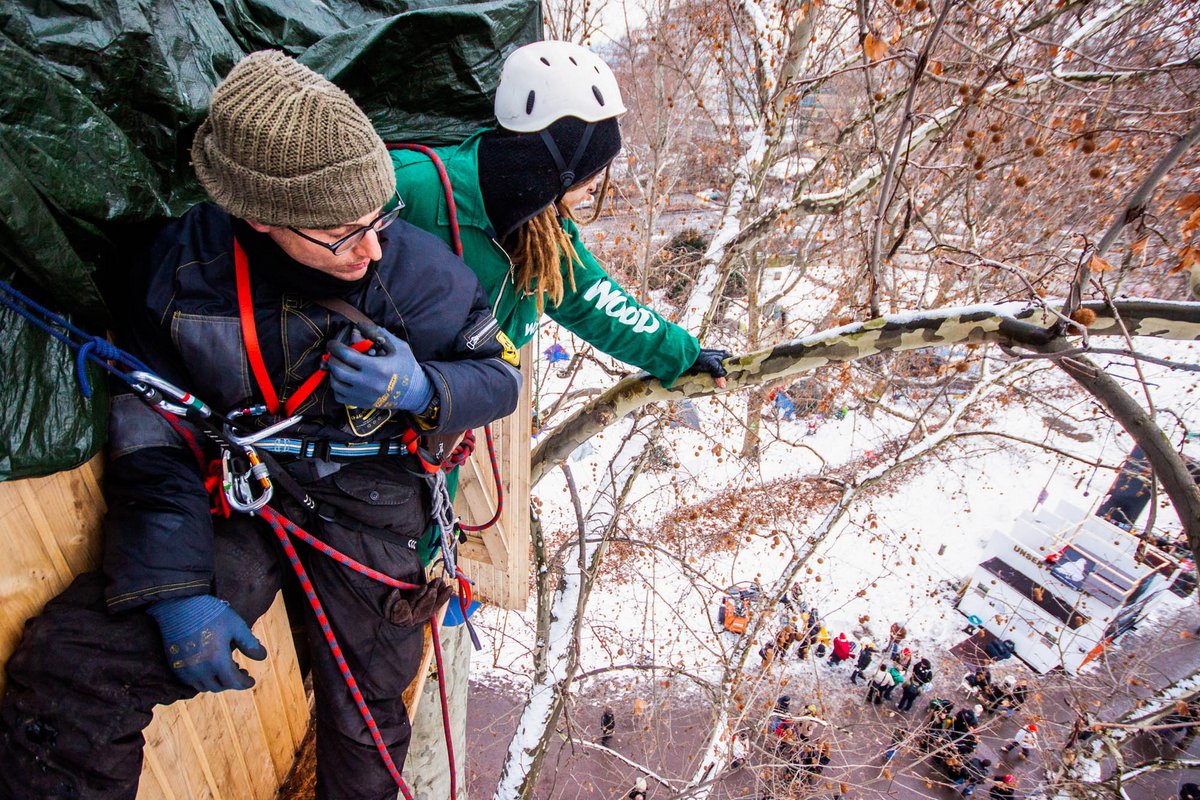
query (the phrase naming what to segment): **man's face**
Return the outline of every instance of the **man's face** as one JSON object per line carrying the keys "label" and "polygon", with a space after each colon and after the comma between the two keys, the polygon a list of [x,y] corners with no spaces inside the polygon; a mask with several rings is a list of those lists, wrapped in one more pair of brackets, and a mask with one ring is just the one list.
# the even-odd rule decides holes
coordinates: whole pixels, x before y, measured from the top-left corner
{"label": "man's face", "polygon": [[[354,281],[364,276],[370,263],[381,258],[382,250],[377,232],[371,228],[353,247],[335,256],[329,249],[308,240],[286,227],[273,227],[250,221],[250,225],[257,231],[267,234],[288,256],[300,263],[344,281]],[[314,239],[332,244],[359,229],[370,225],[380,214],[382,208],[377,208],[357,219],[335,228],[325,229],[298,229],[304,234]]]}

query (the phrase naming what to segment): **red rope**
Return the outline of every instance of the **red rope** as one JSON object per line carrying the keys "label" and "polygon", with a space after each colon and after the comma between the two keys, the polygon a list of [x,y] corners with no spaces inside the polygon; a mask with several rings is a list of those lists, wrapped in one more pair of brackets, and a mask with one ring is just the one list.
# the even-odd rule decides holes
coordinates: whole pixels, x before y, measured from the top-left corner
{"label": "red rope", "polygon": [[[411,792],[392,759],[377,724],[347,663],[321,603],[287,533],[304,534],[303,540],[315,539],[267,506],[258,513],[270,524],[297,576],[358,710],[368,729],[383,762],[405,800],[414,800]],[[414,588],[412,584],[401,582],[371,570],[373,579],[396,588]],[[352,560],[339,553],[339,561],[349,567]]]}
{"label": "red rope", "polygon": [[388,150],[407,150],[419,152],[430,158],[437,172],[443,188],[444,195],[447,205],[450,225],[451,247],[461,259],[463,251],[455,201],[451,182],[443,162],[433,149],[425,145],[406,143],[387,143]]}
{"label": "red rope", "polygon": [[[430,159],[437,171],[447,205],[450,228],[451,247],[460,258],[464,255],[452,184],[444,164],[433,148],[424,145],[408,143],[387,143],[388,150],[408,150],[422,153]],[[497,499],[497,508],[490,520],[480,525],[458,524],[461,530],[473,532],[481,531],[491,527],[498,521],[502,513],[503,503],[503,488],[501,475],[490,425],[486,425],[485,432],[492,467]],[[452,460],[466,442],[466,436],[464,440],[451,456]],[[454,466],[460,465],[471,452],[467,452]],[[474,449],[474,436],[470,431],[471,441],[471,448]]]}
{"label": "red rope", "polygon": [[458,527],[464,531],[475,532],[485,530],[495,524],[502,514],[504,497],[499,466],[490,425],[485,427],[485,434],[495,483],[497,500],[496,509],[491,519],[481,525],[471,525],[460,522]]}
{"label": "red rope", "polygon": [[[405,800],[413,800],[413,796],[393,760],[375,720],[349,667],[314,588],[289,537],[289,532],[324,555],[380,583],[401,590],[419,589],[418,585],[393,578],[354,559],[309,533],[267,506],[259,512],[275,533],[306,595],[350,693],[385,765]],[[448,758],[452,800],[457,798],[457,778],[449,719],[448,701],[438,623],[435,618],[430,620],[431,634],[438,674],[439,693]],[[155,411],[162,415],[183,440],[196,459],[202,474],[206,471],[204,453],[195,435],[173,415],[155,406]],[[217,497],[222,497],[218,482]]]}

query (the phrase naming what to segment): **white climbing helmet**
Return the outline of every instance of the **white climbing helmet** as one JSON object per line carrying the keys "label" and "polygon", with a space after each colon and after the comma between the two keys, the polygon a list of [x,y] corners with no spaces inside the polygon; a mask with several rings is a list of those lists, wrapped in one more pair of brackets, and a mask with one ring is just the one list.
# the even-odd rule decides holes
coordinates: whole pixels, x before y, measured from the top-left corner
{"label": "white climbing helmet", "polygon": [[541,41],[515,49],[505,60],[495,98],[495,114],[502,128],[516,132],[540,132],[561,117],[573,116],[588,122],[596,122],[618,116],[626,111],[616,79],[612,71],[602,59],[585,47],[565,41]]}

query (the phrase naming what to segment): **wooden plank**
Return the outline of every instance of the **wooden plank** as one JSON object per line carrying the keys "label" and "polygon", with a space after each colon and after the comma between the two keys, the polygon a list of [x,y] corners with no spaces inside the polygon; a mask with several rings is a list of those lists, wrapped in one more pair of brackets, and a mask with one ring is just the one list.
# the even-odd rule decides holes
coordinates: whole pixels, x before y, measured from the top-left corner
{"label": "wooden plank", "polygon": [[[229,758],[218,758],[214,765],[214,760],[209,758],[208,745],[213,742],[201,736],[197,729],[197,716],[206,733],[214,732],[209,715],[205,713],[213,698],[211,694],[199,696],[190,702],[173,704],[172,709],[178,712],[179,724],[178,728],[181,738],[181,745],[190,749],[192,759],[197,764],[209,796],[216,800],[225,800],[225,795],[218,781],[218,768],[225,785],[233,787],[224,767],[229,764]],[[226,746],[228,742],[217,742]]]}
{"label": "wooden plank", "polygon": [[[138,800],[272,800],[306,728],[309,712],[283,603],[280,596],[254,629],[271,653],[267,664],[242,659],[259,682],[253,691],[202,695],[185,703],[158,708],[144,735],[147,743]],[[0,546],[5,554],[0,567],[0,667],[19,643],[25,620],[34,615],[78,573],[95,567],[99,560],[104,503],[100,485],[104,462],[99,456],[78,469],[41,478],[0,483]],[[0,692],[5,674],[0,669]]]}
{"label": "wooden plank", "polygon": [[[304,689],[297,659],[294,639],[281,592],[276,598],[271,610],[260,622],[262,631],[274,644],[274,657],[271,663],[273,681],[279,690],[285,708],[291,750],[293,754],[305,735],[309,723],[310,713],[309,701]],[[280,780],[287,773],[279,774]]]}
{"label": "wooden plank", "polygon": [[[204,773],[187,738],[180,719],[182,704],[175,704],[171,706],[160,706],[155,709],[154,720],[144,733],[147,748],[155,751],[158,760],[165,769],[163,776],[170,793],[180,800],[214,800],[205,780]],[[140,789],[137,800],[142,800]]]}
{"label": "wooden plank", "polygon": [[278,781],[266,745],[265,737],[261,735],[261,727],[248,725],[244,722],[253,712],[253,699],[245,692],[224,692],[214,696],[221,718],[221,724],[228,738],[232,743],[240,778],[243,783],[247,800],[270,800]]}
{"label": "wooden plank", "polygon": [[165,768],[159,759],[158,749],[148,746],[144,750],[144,763],[137,800],[178,800],[176,794],[171,790]]}
{"label": "wooden plank", "polygon": [[[504,510],[496,526],[479,533],[471,533],[461,549],[463,568],[475,582],[474,593],[481,601],[509,609],[524,609],[529,593],[529,464],[532,400],[529,388],[532,384],[531,364],[533,355],[528,345],[523,351],[523,370],[526,388],[513,415],[492,425],[504,490]],[[480,431],[476,451],[462,472],[456,510],[463,519],[469,522],[480,523],[489,519],[495,507],[494,480],[483,437]]]}
{"label": "wooden plank", "polygon": [[[5,662],[20,641],[25,620],[39,612],[46,602],[63,589],[78,572],[91,568],[99,559],[99,531],[103,508],[100,492],[97,474],[99,456],[92,463],[72,472],[25,480],[0,483],[0,544],[6,557],[0,561],[0,595],[5,599],[0,612],[0,663]],[[0,670],[0,693],[4,686],[5,676]]]}
{"label": "wooden plank", "polygon": [[[287,697],[281,685],[290,670],[290,666],[280,664],[291,645],[290,631],[287,636],[279,636],[277,628],[269,623],[272,615],[270,611],[254,628],[254,632],[268,652],[268,658],[262,662],[255,662],[245,658],[241,662],[258,684],[253,691],[254,703],[277,779],[285,775],[290,768],[297,743],[304,733],[302,729],[298,737],[294,736],[290,723]],[[282,606],[282,598],[278,597],[272,610],[279,610]],[[294,679],[299,679],[298,670]]]}

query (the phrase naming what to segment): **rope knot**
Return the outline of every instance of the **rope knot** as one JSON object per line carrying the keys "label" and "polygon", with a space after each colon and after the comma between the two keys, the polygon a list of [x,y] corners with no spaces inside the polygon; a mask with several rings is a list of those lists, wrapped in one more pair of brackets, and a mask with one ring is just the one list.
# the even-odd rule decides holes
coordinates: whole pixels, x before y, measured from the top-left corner
{"label": "rope knot", "polygon": [[118,360],[125,354],[114,345],[102,337],[91,336],[79,348],[76,356],[77,378],[82,395],[86,398],[90,399],[92,395],[92,390],[87,373],[87,361],[90,356],[102,360]]}

